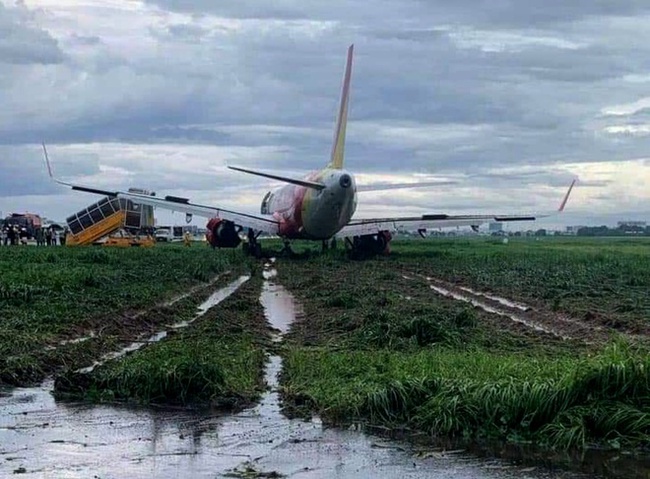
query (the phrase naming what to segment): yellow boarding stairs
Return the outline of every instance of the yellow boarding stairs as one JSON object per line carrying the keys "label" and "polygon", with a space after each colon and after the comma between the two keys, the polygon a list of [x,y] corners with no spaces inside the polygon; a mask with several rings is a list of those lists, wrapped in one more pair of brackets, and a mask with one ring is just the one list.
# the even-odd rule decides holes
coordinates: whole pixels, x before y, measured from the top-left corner
{"label": "yellow boarding stairs", "polygon": [[[67,218],[66,222],[70,231],[66,236],[65,244],[70,246],[85,245],[93,244],[106,237],[121,230],[126,231],[126,236],[123,234],[116,238],[108,238],[104,244],[118,246],[142,246],[156,243],[151,238],[134,236],[129,233],[139,231],[147,227],[152,228],[154,223],[152,207],[137,205],[128,200],[106,197],[73,215]],[[149,194],[140,190],[131,189],[135,192]]]}

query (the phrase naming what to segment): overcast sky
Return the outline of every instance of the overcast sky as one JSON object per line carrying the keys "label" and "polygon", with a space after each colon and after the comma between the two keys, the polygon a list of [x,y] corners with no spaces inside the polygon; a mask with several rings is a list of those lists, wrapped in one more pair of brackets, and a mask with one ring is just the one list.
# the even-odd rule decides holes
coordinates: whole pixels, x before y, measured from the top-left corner
{"label": "overcast sky", "polygon": [[[45,140],[57,175],[70,181],[111,188],[142,187],[232,209],[256,212],[269,182],[225,169],[226,163],[298,175],[323,166],[328,161],[347,45],[356,44],[345,165],[358,175],[358,183],[444,179],[458,184],[424,189],[363,193],[360,199],[357,217],[431,213],[513,213],[555,210],[572,178],[581,179],[564,216],[529,226],[612,223],[618,219],[650,219],[650,2],[629,0],[457,0],[297,1],[193,0],[0,0],[0,212],[31,211],[60,220],[98,198],[64,189],[48,180],[38,144]],[[183,215],[160,215],[162,222],[183,223]]]}

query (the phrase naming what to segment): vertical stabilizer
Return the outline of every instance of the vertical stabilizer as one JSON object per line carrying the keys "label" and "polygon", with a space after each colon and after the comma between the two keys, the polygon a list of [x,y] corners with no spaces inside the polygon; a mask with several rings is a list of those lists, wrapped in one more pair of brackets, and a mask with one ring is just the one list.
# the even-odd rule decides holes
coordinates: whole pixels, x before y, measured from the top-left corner
{"label": "vertical stabilizer", "polygon": [[339,169],[343,169],[345,139],[349,100],[349,95],[353,53],[353,49],[354,45],[350,45],[347,56],[347,60],[342,90],[339,110],[334,137],[329,167]]}

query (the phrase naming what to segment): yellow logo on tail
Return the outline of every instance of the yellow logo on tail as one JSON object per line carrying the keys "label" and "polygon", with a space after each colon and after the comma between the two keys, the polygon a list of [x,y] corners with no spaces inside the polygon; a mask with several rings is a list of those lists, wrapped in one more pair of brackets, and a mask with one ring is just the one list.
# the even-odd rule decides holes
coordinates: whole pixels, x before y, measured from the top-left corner
{"label": "yellow logo on tail", "polygon": [[345,139],[349,99],[349,95],[353,53],[353,49],[354,45],[350,45],[348,50],[347,61],[341,96],[340,107],[334,137],[329,168],[343,169]]}

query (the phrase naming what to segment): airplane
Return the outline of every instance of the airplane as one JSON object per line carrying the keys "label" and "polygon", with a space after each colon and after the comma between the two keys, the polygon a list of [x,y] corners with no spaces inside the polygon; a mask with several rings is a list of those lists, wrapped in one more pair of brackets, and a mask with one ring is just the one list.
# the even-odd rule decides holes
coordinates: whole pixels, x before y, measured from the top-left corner
{"label": "airplane", "polygon": [[353,172],[344,169],[344,151],[349,103],[353,53],[354,45],[349,45],[339,108],[330,158],[326,167],[300,178],[292,178],[271,173],[234,166],[227,166],[232,170],[280,181],[287,184],[266,193],[262,200],[259,215],[227,210],[221,208],[191,203],[188,198],[171,196],[159,197],[124,191],[109,191],[62,181],[54,177],[45,145],[43,151],[49,175],[53,180],[74,190],[127,199],[136,204],[148,205],[185,213],[188,223],[194,215],[209,218],[206,238],[213,248],[237,248],[241,242],[240,233],[244,228],[248,229],[248,242],[244,244],[246,250],[258,256],[262,253],[258,238],[261,233],[276,235],[285,241],[284,252],[290,252],[290,241],[298,239],[322,241],[324,250],[331,240],[333,247],[337,238],[343,238],[352,255],[388,253],[392,234],[399,230],[418,231],[422,237],[427,229],[443,227],[470,226],[476,230],[480,224],[492,221],[497,222],[531,221],[563,211],[576,180],[572,182],[557,211],[545,214],[511,215],[491,214],[471,215],[430,214],[419,216],[385,218],[353,219],[357,204],[357,194],[366,191],[441,185],[454,183],[448,181],[409,183],[357,185]]}

